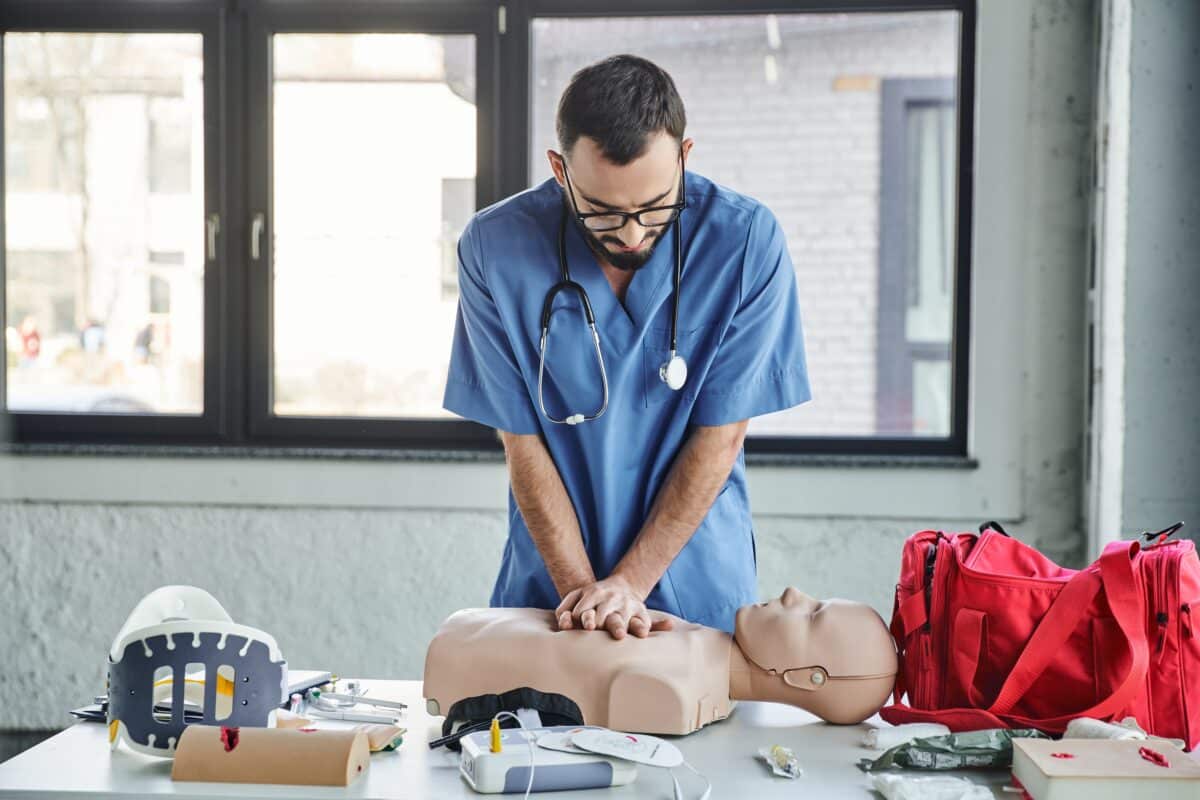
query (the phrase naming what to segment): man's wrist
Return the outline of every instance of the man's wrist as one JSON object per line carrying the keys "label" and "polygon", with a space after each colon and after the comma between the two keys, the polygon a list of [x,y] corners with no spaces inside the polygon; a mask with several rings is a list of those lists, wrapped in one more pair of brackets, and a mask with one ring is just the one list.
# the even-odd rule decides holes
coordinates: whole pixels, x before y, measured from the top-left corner
{"label": "man's wrist", "polygon": [[639,600],[645,601],[653,587],[656,581],[647,582],[643,576],[638,575],[637,570],[623,563],[617,565],[612,574],[616,578],[624,582],[631,592],[635,594]]}
{"label": "man's wrist", "polygon": [[591,573],[582,573],[568,578],[562,578],[555,581],[556,587],[559,591],[560,598],[565,596],[575,590],[584,588],[596,583],[596,578]]}

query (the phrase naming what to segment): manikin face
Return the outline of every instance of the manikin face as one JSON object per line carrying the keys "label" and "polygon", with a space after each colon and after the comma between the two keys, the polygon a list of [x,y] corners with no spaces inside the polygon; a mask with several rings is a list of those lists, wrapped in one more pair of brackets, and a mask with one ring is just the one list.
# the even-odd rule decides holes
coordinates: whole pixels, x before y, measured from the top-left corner
{"label": "manikin face", "polygon": [[[578,139],[567,156],[567,169],[576,207],[581,214],[598,213],[615,210],[631,212],[649,207],[666,206],[678,202],[681,177],[681,145],[667,133],[661,132],[650,138],[643,154],[626,165],[617,165],[604,158],[597,141],[585,136]],[[596,256],[617,269],[635,270],[644,265],[671,226],[644,227],[631,219],[620,229],[598,232],[580,230]],[[548,157],[573,219],[573,211],[567,196],[567,177],[559,154],[548,150]],[[682,146],[684,160],[692,145],[692,139],[684,139]]]}
{"label": "manikin face", "polygon": [[752,661],[762,668],[779,672],[813,666],[821,666],[832,676],[869,675],[894,670],[894,646],[885,625],[874,610],[864,604],[840,600],[818,600],[790,586],[775,600],[741,608],[737,614],[735,637],[739,646]]}
{"label": "manikin face", "polygon": [[[826,604],[793,587],[787,587],[779,597],[756,605],[743,607],[737,614],[736,621],[738,644],[759,652],[768,651],[774,654],[769,664],[758,664],[764,668],[782,670],[816,663],[808,657],[815,619],[823,613]],[[777,647],[766,647],[770,643],[777,643]]]}

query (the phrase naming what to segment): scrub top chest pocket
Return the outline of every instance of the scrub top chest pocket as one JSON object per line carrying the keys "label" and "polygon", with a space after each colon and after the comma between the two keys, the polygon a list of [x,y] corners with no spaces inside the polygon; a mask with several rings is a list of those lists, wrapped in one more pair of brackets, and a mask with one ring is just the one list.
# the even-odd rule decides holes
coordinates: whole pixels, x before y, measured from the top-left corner
{"label": "scrub top chest pocket", "polygon": [[710,323],[686,331],[680,330],[677,334],[677,353],[686,360],[688,372],[687,381],[680,391],[672,390],[660,376],[660,368],[670,359],[670,326],[652,326],[648,328],[642,344],[642,378],[647,408],[673,400],[686,399],[689,403],[695,398],[701,384],[709,360],[707,353],[710,347],[709,337],[715,326]]}

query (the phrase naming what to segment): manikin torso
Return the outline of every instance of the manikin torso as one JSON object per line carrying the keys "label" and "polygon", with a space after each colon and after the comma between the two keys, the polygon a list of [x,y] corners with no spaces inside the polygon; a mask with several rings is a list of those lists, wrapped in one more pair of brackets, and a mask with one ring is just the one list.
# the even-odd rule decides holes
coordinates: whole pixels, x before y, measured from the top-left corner
{"label": "manikin torso", "polygon": [[577,703],[587,724],[648,733],[687,733],[729,715],[733,704],[730,698],[731,637],[724,632],[673,618],[674,630],[650,633],[644,640],[631,636],[614,641],[606,631],[556,630],[552,611],[536,609],[471,609],[454,613],[443,625],[427,653],[424,692],[434,714],[445,714],[453,703],[470,696],[500,693],[523,686],[567,696]]}
{"label": "manikin torso", "polygon": [[894,645],[884,621],[868,605],[838,600],[820,601],[789,587],[778,599],[741,608],[736,616],[735,636],[669,616],[674,626],[639,638],[613,639],[605,630],[558,630],[551,610],[506,608],[472,609],[455,613],[443,624],[426,653],[424,692],[432,714],[445,714],[458,700],[525,687],[566,696],[579,705],[585,724],[646,733],[686,734],[729,715],[736,699],[782,702],[804,708],[833,723],[857,723],[874,713],[886,701],[898,666]]}

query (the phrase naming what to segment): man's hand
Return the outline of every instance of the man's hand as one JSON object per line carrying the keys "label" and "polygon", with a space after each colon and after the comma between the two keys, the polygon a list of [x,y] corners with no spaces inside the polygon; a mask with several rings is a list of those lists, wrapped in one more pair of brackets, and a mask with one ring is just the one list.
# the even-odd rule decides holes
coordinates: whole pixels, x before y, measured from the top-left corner
{"label": "man's hand", "polygon": [[578,626],[586,630],[605,629],[616,639],[623,639],[628,632],[639,638],[643,638],[653,631],[670,629],[672,624],[668,618],[653,618],[645,606],[643,597],[621,575],[615,575],[570,591],[557,608],[555,614],[560,630],[567,630]]}

